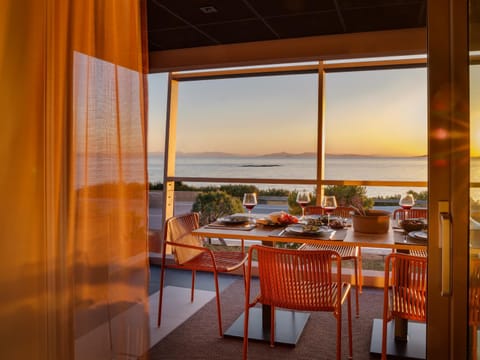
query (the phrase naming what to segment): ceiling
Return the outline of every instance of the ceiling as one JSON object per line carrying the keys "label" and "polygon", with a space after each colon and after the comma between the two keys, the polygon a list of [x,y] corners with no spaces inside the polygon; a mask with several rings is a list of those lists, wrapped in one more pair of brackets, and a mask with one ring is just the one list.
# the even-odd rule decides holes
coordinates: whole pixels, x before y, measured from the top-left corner
{"label": "ceiling", "polygon": [[150,52],[167,50],[191,48],[215,45],[315,36],[426,27],[426,0],[219,0],[147,0],[148,39]]}

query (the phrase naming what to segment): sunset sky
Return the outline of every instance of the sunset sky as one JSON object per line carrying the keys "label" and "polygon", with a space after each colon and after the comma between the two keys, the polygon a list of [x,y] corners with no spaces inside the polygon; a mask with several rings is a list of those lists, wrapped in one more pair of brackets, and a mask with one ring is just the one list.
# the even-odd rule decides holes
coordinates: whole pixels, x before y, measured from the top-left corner
{"label": "sunset sky", "polygon": [[[177,137],[177,151],[186,152],[216,151],[243,154],[261,154],[279,152],[299,153],[316,151],[317,87],[317,75],[306,74],[184,82],[180,83]],[[426,155],[427,151],[427,89],[425,68],[413,69],[332,73],[326,75],[326,152],[334,154],[352,154],[406,156]],[[164,141],[166,105],[166,74],[149,75],[149,151],[163,151]]]}

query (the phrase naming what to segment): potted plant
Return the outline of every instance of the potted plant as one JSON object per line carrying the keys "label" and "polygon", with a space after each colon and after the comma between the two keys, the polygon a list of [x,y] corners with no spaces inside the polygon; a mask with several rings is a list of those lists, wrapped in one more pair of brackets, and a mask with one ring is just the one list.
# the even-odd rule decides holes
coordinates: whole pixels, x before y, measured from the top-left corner
{"label": "potted plant", "polygon": [[357,201],[354,199],[351,206],[355,213],[352,216],[352,220],[353,228],[355,232],[378,234],[384,233],[388,232],[390,224],[390,212],[381,210],[371,210],[373,209],[365,210],[363,207],[361,201]]}

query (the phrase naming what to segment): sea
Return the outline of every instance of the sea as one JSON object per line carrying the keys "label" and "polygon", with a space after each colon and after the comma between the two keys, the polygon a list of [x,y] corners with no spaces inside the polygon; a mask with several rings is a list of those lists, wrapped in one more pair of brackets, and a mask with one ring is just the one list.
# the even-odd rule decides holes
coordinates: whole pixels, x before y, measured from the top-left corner
{"label": "sea", "polygon": [[[175,175],[181,177],[201,177],[285,179],[289,178],[300,179],[316,179],[316,158],[308,156],[177,156],[176,160]],[[332,180],[356,180],[427,181],[427,157],[378,157],[356,156],[327,156],[325,163],[325,179]],[[410,190],[419,192],[428,190],[423,187],[405,187],[369,186],[366,189],[369,197],[395,196]],[[148,157],[148,165],[149,183],[163,182],[164,160],[163,155],[150,153]],[[298,184],[254,184],[260,189],[279,189],[298,190],[302,189],[313,190],[313,186]],[[199,187],[217,185],[213,183],[192,183],[186,182],[185,184]]]}

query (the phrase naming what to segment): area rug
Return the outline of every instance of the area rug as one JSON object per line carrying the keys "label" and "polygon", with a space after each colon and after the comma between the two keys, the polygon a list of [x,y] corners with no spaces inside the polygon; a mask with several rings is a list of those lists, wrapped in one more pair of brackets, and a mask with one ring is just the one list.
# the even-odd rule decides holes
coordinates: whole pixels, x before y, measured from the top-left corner
{"label": "area rug", "polygon": [[[217,315],[214,298],[187,320],[150,349],[148,356],[149,360],[170,359],[242,359],[242,339],[236,338],[220,338],[218,334]],[[249,345],[248,358],[253,360],[258,359],[264,360],[271,359],[299,359],[303,360],[318,359],[336,359],[336,321],[331,313],[311,313],[311,316],[296,346],[276,345],[273,349],[266,342],[250,341]],[[373,319],[382,317],[383,297],[383,290],[365,287],[360,297],[360,318],[354,318],[354,294],[352,294],[353,338],[353,359],[379,359],[378,355],[369,353],[370,347]],[[225,330],[244,310],[244,290],[242,280],[237,280],[221,293],[223,324]],[[344,308],[343,318],[342,349],[342,358],[346,359],[348,355],[348,345],[346,308]],[[253,292],[259,287],[255,282]]]}

